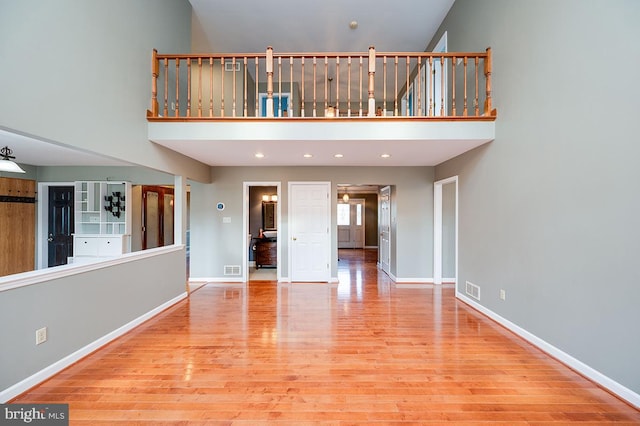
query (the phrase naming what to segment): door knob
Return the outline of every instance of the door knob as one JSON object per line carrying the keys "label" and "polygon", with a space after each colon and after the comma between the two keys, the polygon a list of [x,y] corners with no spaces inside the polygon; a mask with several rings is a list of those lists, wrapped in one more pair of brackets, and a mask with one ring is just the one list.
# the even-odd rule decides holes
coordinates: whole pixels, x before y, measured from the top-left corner
{"label": "door knob", "polygon": [[54,241],[54,237],[53,234],[49,234],[48,239],[49,242],[53,242]]}
{"label": "door knob", "polygon": [[292,238],[294,242],[295,241],[298,239],[295,237]]}

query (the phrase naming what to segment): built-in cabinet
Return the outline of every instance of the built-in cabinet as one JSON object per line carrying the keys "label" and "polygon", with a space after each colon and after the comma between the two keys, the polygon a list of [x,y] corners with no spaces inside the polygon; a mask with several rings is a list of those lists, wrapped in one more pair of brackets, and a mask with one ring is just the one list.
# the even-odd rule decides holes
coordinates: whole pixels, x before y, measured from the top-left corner
{"label": "built-in cabinet", "polygon": [[74,215],[75,219],[74,248],[74,255],[72,261],[75,263],[117,256],[130,251],[131,227],[131,183],[122,181],[77,181],[75,185],[75,204]]}

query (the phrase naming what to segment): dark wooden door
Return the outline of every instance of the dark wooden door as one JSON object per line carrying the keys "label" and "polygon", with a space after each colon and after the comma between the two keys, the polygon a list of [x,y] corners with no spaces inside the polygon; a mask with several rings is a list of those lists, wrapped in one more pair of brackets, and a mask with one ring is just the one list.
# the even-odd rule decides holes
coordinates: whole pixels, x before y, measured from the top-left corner
{"label": "dark wooden door", "polygon": [[173,208],[174,192],[173,188],[156,186],[142,186],[143,207],[143,229],[142,246],[143,250],[169,245],[173,244],[173,239],[174,225],[173,221],[174,213]]}
{"label": "dark wooden door", "polygon": [[74,186],[49,186],[48,227],[48,267],[67,264],[67,258],[73,255],[74,210]]}

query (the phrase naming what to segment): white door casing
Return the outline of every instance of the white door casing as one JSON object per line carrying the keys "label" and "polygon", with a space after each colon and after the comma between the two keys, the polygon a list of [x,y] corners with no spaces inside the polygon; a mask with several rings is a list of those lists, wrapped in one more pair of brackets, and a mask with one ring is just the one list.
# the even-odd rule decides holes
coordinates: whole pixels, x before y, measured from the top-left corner
{"label": "white door casing", "polygon": [[289,275],[292,282],[330,282],[330,225],[331,221],[330,182],[289,182],[289,237]]}
{"label": "white door casing", "polygon": [[391,214],[390,210],[391,204],[390,187],[388,186],[381,189],[379,197],[379,209],[380,213],[379,226],[380,239],[379,244],[379,260],[381,269],[386,273],[390,274],[391,235]]}
{"label": "white door casing", "polygon": [[438,181],[434,183],[434,255],[433,260],[434,284],[442,284],[443,280],[443,251],[444,243],[443,239],[445,218],[443,218],[443,185],[453,185],[454,208],[453,215],[454,217],[446,222],[453,222],[453,234],[452,241],[448,242],[453,245],[453,250],[454,277],[445,277],[449,280],[453,280],[457,284],[458,268],[458,177],[454,176],[449,178]]}

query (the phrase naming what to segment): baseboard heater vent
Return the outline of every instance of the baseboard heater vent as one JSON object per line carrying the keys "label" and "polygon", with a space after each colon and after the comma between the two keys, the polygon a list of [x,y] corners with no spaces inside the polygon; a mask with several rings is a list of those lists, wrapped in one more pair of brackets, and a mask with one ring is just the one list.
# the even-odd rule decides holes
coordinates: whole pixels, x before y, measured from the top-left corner
{"label": "baseboard heater vent", "polygon": [[480,287],[468,281],[466,281],[466,285],[465,290],[466,294],[474,298],[479,301],[480,299]]}
{"label": "baseboard heater vent", "polygon": [[224,275],[227,276],[237,276],[241,275],[241,269],[240,265],[224,265]]}

